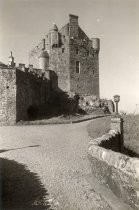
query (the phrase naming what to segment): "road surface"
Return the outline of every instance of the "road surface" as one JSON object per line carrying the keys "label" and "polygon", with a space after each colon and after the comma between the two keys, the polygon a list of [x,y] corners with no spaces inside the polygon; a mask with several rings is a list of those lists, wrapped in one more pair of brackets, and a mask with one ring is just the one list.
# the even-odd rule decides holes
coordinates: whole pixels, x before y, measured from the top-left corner
{"label": "road surface", "polygon": [[[44,200],[43,206],[45,206],[48,201],[52,209],[63,210],[111,210],[111,208],[108,204],[102,197],[99,193],[94,190],[87,180],[87,176],[91,174],[91,170],[89,162],[87,158],[87,145],[89,140],[86,127],[89,122],[87,121],[82,123],[74,124],[55,125],[25,126],[14,126],[0,127],[0,157],[15,161],[20,164],[24,164],[29,171],[35,173],[42,184],[47,191],[48,194],[45,196],[46,204]],[[21,179],[18,187],[22,189],[24,185],[24,176],[21,176],[16,180]],[[24,194],[23,196],[22,200],[24,200]],[[36,207],[36,210],[40,209],[38,208]],[[31,188],[33,189],[33,185]],[[48,209],[47,207],[44,209]]]}

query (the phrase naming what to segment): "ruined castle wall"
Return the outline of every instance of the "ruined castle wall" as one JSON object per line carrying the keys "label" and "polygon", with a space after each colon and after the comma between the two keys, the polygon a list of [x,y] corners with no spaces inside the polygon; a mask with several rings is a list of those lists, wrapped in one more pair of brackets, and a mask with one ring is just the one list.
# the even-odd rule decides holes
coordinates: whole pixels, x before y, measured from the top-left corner
{"label": "ruined castle wall", "polygon": [[0,125],[13,125],[16,121],[16,70],[14,69],[0,69]]}
{"label": "ruined castle wall", "polygon": [[17,121],[22,120],[27,120],[29,117],[28,113],[28,109],[32,106],[36,108],[38,113],[39,114],[41,106],[47,104],[47,103],[49,96],[49,88],[48,81],[44,80],[41,78],[37,78],[37,76],[30,73],[26,73],[19,70],[18,69],[16,73],[17,75],[16,79],[17,89],[16,101],[17,113]]}
{"label": "ruined castle wall", "polygon": [[[93,49],[90,41],[81,29],[79,27],[78,34],[78,38],[71,39],[70,42],[70,81],[71,91],[73,91],[79,94],[83,95],[85,94],[90,95],[94,95],[98,97],[99,97],[99,57],[98,52],[97,52]],[[79,62],[79,72],[77,72],[76,66],[76,62]]]}

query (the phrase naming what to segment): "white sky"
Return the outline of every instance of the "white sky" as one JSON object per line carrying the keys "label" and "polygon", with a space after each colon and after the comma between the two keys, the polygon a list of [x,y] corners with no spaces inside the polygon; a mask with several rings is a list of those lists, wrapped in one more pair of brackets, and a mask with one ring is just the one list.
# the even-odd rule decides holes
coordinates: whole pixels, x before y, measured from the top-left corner
{"label": "white sky", "polygon": [[114,94],[118,94],[122,97],[119,105],[121,110],[133,112],[137,109],[139,102],[139,57],[139,0],[0,0],[0,61],[1,61],[7,64],[10,51],[12,50],[16,63],[26,63],[28,66],[28,53],[47,33],[51,27],[53,22],[55,22],[59,28],[68,22],[68,14],[74,14],[79,16],[79,24],[89,37],[99,37],[101,42],[100,53],[100,95],[104,98],[112,99]]}

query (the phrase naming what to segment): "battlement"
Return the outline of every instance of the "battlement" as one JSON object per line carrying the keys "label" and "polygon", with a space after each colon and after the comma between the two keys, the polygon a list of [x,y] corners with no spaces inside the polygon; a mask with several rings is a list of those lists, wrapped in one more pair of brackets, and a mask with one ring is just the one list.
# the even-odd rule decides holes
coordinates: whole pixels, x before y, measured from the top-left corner
{"label": "battlement", "polygon": [[50,79],[49,73],[50,75],[51,70],[48,70],[44,72],[42,69],[33,68],[33,65],[29,64],[29,66],[27,67],[24,65],[26,64],[20,63],[19,64],[17,67],[17,69],[23,72],[29,76],[32,76],[37,79],[48,80]]}
{"label": "battlement", "polygon": [[0,68],[0,93],[1,91],[0,98],[0,124],[5,125],[13,124],[18,121],[21,120],[26,120],[30,117],[29,114],[30,107],[37,107],[37,108],[40,112],[42,111],[41,106],[45,107],[49,98],[50,92],[50,81],[49,77],[50,71],[43,72],[41,69],[37,69],[33,68],[33,64],[26,68],[25,64],[20,63],[16,68],[8,67],[10,66],[5,66]]}

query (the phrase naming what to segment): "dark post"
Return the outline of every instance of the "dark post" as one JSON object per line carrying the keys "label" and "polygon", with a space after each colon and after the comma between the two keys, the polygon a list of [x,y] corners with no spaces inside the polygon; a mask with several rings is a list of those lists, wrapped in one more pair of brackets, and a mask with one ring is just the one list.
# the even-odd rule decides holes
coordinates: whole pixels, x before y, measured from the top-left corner
{"label": "dark post", "polygon": [[114,101],[116,104],[116,113],[111,119],[111,129],[114,130],[118,131],[120,135],[120,139],[119,146],[121,148],[119,148],[121,152],[122,152],[124,144],[123,131],[123,120],[121,116],[119,115],[118,110],[118,104],[120,100],[120,96],[119,95],[115,95],[114,97]]}
{"label": "dark post", "polygon": [[118,95],[114,95],[114,101],[116,104],[116,115],[118,115],[118,104],[120,100],[120,96]]}
{"label": "dark post", "polygon": [[119,143],[119,148],[121,152],[122,152],[124,145],[123,130],[123,119],[119,116],[113,116],[111,119],[111,130],[113,130],[118,131],[120,136]]}

